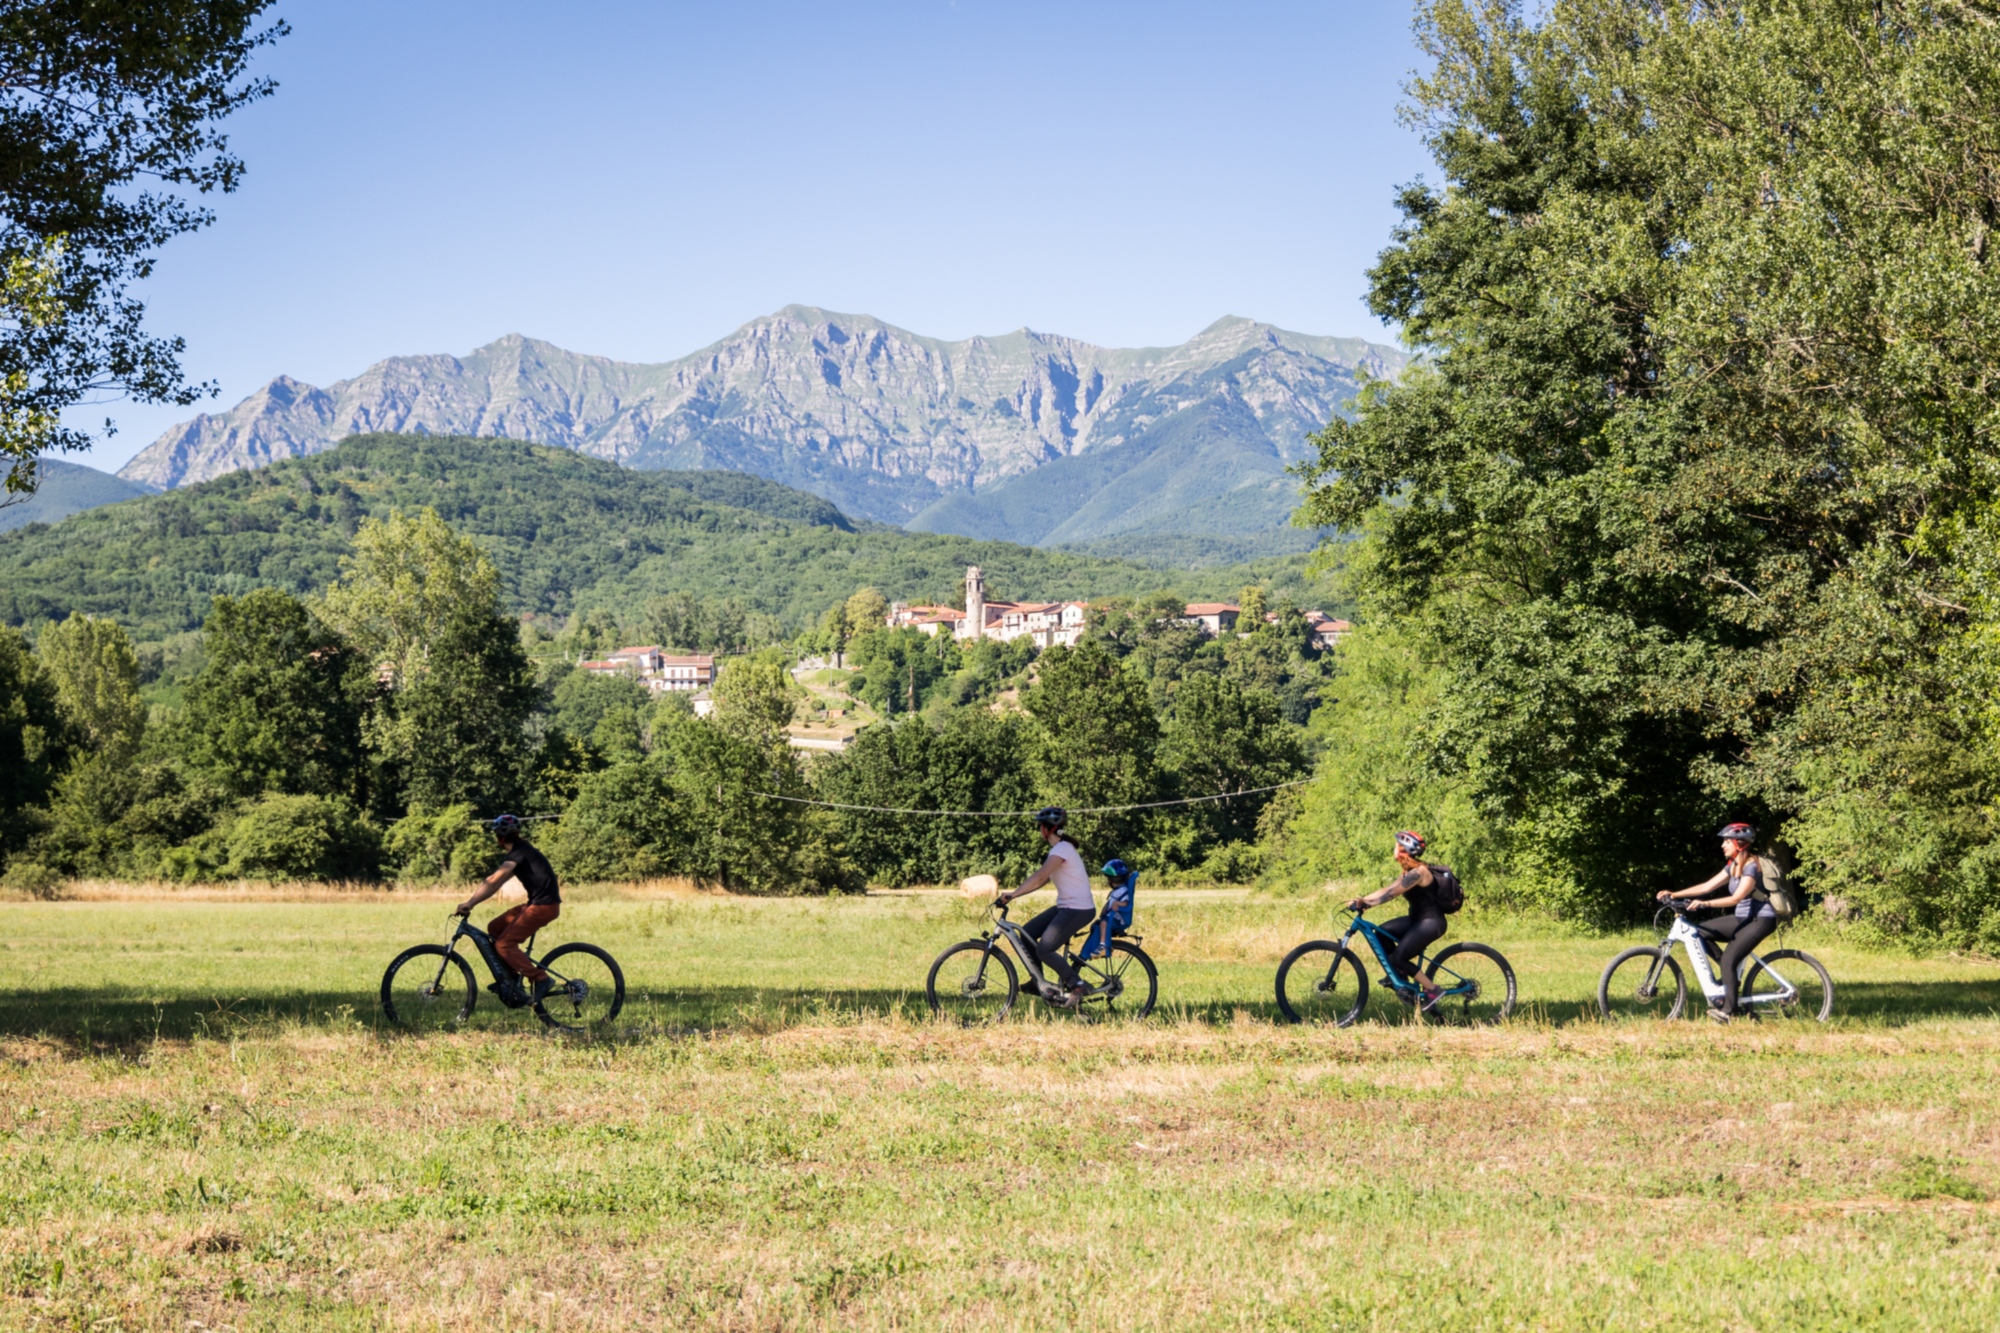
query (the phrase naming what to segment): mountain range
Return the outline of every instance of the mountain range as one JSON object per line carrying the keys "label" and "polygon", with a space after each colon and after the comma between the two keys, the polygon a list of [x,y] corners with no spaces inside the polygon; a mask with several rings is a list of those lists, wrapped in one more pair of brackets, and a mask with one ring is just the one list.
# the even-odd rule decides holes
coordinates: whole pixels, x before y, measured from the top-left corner
{"label": "mountain range", "polygon": [[849,518],[825,499],[762,478],[722,471],[631,470],[566,450],[503,439],[402,434],[352,436],[333,449],[75,514],[56,524],[31,522],[0,534],[0,626],[61,620],[75,611],[117,619],[140,641],[157,642],[199,627],[215,597],[272,585],[302,596],[320,592],[334,579],[362,521],[426,505],[475,541],[496,565],[508,606],[523,614],[557,618],[603,610],[630,624],[659,599],[683,596],[730,602],[778,618],[788,631],[803,628],[864,585],[893,598],[958,602],[967,565],[981,565],[994,597],[1096,597],[1172,590],[1192,601],[1230,595],[1254,581],[1278,596],[1312,597],[1305,557],[1291,556],[1196,572],[1163,570],[1089,554],[906,530]]}
{"label": "mountain range", "polygon": [[623,363],[512,334],[466,355],[397,356],[322,389],[282,375],[225,413],[204,415],[167,431],[118,473],[122,479],[158,491],[325,450],[354,434],[381,432],[511,438],[558,446],[633,468],[743,471],[817,494],[854,516],[926,531],[1051,546],[1077,545],[1110,551],[1122,545],[1207,540],[1233,558],[1304,548],[1311,535],[1287,526],[1298,488],[1284,468],[1311,453],[1306,438],[1342,411],[1365,376],[1394,377],[1407,363],[1403,352],[1361,340],[1297,334],[1242,318],[1224,318],[1175,348],[1113,349],[1030,330],[952,342],[920,336],[871,317],[791,305],[694,354],[663,364]]}

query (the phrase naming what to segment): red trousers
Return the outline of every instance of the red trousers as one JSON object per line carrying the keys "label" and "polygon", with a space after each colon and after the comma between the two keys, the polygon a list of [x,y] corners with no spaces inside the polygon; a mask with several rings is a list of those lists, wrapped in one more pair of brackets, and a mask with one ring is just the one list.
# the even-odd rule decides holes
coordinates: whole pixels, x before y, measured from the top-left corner
{"label": "red trousers", "polygon": [[532,964],[522,947],[538,930],[559,916],[560,904],[539,905],[521,904],[501,913],[489,922],[487,930],[501,959],[529,981],[539,981],[547,976],[546,972]]}

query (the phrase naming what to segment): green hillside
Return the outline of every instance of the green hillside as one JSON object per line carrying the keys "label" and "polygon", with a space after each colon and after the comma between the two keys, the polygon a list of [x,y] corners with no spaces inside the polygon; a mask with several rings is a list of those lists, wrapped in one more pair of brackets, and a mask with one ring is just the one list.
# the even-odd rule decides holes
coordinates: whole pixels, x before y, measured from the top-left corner
{"label": "green hillside", "polygon": [[824,499],[738,472],[637,472],[561,449],[486,438],[360,435],[324,453],[77,515],[56,526],[33,524],[0,535],[0,622],[18,625],[80,611],[116,618],[145,640],[198,627],[213,596],[270,584],[302,595],[326,586],[362,517],[426,504],[483,544],[502,573],[509,602],[519,611],[560,615],[594,607],[626,607],[665,591],[729,597],[798,626],[859,585],[873,585],[892,598],[956,599],[966,564],[985,567],[992,596],[1100,596],[1184,585],[1189,597],[1231,594],[1252,571],[1234,566],[1180,574],[1112,558],[852,523]]}
{"label": "green hillside", "polygon": [[79,512],[149,494],[148,488],[89,467],[59,459],[45,458],[39,463],[40,481],[37,490],[31,495],[0,498],[0,532],[36,523],[52,524]]}

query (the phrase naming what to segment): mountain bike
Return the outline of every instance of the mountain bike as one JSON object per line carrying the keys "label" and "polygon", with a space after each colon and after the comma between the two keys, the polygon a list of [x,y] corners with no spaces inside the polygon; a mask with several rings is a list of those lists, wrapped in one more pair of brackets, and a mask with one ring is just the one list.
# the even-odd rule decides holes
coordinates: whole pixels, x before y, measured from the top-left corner
{"label": "mountain bike", "polygon": [[[447,944],[418,944],[394,958],[383,976],[380,993],[383,1010],[391,1024],[415,1032],[460,1028],[469,1022],[479,993],[472,967],[457,951],[458,941],[468,939],[495,979],[489,987],[507,1008],[532,1007],[540,1020],[549,1027],[570,1032],[589,1032],[610,1023],[622,1008],[625,991],[622,970],[607,951],[586,943],[563,944],[536,961],[557,984],[541,1002],[531,1001],[521,978],[500,958],[489,934],[455,913],[456,928]],[[532,958],[533,936],[523,950]]]}
{"label": "mountain bike", "polygon": [[[1030,993],[1054,1005],[1048,994],[1060,985],[1045,978],[1035,944],[1020,925],[1009,920],[1007,905],[995,903],[987,911],[992,926],[977,937],[948,947],[936,958],[927,976],[926,991],[932,1013],[965,1025],[1001,1020],[1010,1012],[1022,989],[1014,962],[1000,946],[1005,940],[1033,983]],[[1078,1004],[1080,1014],[1089,1005],[1109,1016],[1123,1014],[1142,1019],[1152,1011],[1157,997],[1157,970],[1152,960],[1139,946],[1140,935],[1128,935],[1111,938],[1108,952],[1084,961],[1066,944],[1063,956],[1087,987]],[[1078,936],[1088,940],[1095,923]]]}
{"label": "mountain bike", "polygon": [[[1698,905],[1683,905],[1688,900],[1670,900],[1655,917],[1655,926],[1670,913],[1675,920],[1658,946],[1636,946],[1617,955],[1604,970],[1597,990],[1600,1015],[1607,1020],[1643,1018],[1678,1019],[1683,1015],[1687,996],[1686,980],[1671,951],[1677,942],[1684,950],[1704,994],[1712,1004],[1721,1001],[1724,988],[1712,964],[1720,963],[1720,951],[1691,918]],[[1782,949],[1745,958],[1738,992],[1737,1013],[1760,1017],[1764,1014],[1824,1022],[1831,1016],[1835,992],[1829,973],[1816,959],[1798,950]]]}
{"label": "mountain bike", "polygon": [[1360,1019],[1367,1004],[1370,983],[1360,959],[1348,946],[1357,932],[1363,936],[1383,970],[1382,983],[1419,1017],[1457,1025],[1491,1024],[1511,1016],[1517,1000],[1516,978],[1507,960],[1491,946],[1469,942],[1453,944],[1434,956],[1415,959],[1417,968],[1444,993],[1435,1001],[1425,1006],[1419,986],[1402,978],[1389,959],[1399,941],[1358,911],[1339,941],[1317,940],[1298,945],[1279,965],[1275,982],[1277,1005],[1284,1018],[1293,1023],[1312,1021],[1347,1027]]}

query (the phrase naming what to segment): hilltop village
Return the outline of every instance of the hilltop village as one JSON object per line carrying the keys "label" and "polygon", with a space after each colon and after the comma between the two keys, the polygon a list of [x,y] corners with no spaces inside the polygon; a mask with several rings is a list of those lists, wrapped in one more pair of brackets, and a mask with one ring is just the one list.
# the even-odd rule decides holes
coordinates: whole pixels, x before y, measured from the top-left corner
{"label": "hilltop village", "polygon": [[[1076,645],[1089,626],[1091,604],[1086,600],[1012,601],[988,598],[982,569],[970,565],[965,576],[964,608],[922,603],[889,602],[881,627],[889,630],[912,629],[933,638],[942,634],[962,644],[985,640],[1008,644],[1025,638],[1038,650]],[[718,674],[719,654],[674,654],[657,644],[625,646],[600,658],[577,662],[578,669],[589,673],[633,678],[655,694],[689,694],[696,715],[707,715],[713,707],[710,689]],[[1179,622],[1211,639],[1249,631],[1239,627],[1243,609],[1232,602],[1187,603]],[[1315,649],[1330,649],[1353,628],[1349,621],[1333,618],[1316,609],[1301,612],[1310,628]],[[801,663],[795,674],[803,681],[829,663],[816,658]],[[1264,612],[1265,621],[1275,621],[1276,612]]]}
{"label": "hilltop village", "polygon": [[[1007,642],[1026,637],[1038,648],[1075,645],[1087,628],[1089,603],[1081,600],[1017,602],[987,599],[982,569],[970,565],[965,578],[965,603],[963,609],[936,605],[893,603],[887,616],[888,628],[914,628],[928,635],[949,634],[954,640],[971,641],[985,639]],[[1183,620],[1212,638],[1236,631],[1242,610],[1235,603],[1187,603]],[[1331,648],[1353,626],[1316,610],[1302,612],[1313,631],[1315,647]]]}

